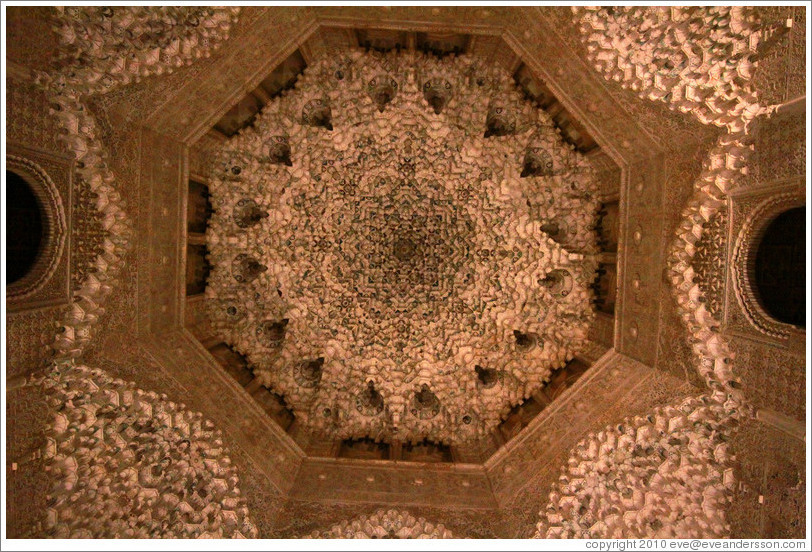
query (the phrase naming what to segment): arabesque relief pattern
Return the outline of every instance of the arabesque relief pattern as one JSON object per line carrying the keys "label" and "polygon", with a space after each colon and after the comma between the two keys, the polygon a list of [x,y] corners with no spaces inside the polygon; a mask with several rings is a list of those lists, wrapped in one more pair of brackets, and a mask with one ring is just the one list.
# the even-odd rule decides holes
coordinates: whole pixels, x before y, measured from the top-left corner
{"label": "arabesque relief pattern", "polygon": [[728,244],[727,229],[729,218],[726,208],[721,208],[708,222],[703,229],[702,238],[695,243],[696,252],[693,260],[694,280],[703,291],[706,298],[706,307],[711,315],[718,319],[722,318],[723,312],[725,289],[725,278],[727,266],[727,248]]}

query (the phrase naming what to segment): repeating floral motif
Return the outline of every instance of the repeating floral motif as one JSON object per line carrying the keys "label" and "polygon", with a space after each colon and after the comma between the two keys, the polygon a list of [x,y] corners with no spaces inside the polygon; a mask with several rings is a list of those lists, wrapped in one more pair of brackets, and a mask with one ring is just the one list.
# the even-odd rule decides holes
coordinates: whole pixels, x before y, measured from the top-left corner
{"label": "repeating floral motif", "polygon": [[500,422],[500,416],[539,387],[583,346],[592,318],[588,283],[594,270],[596,189],[592,167],[560,139],[548,115],[525,101],[507,73],[467,56],[443,60],[415,53],[376,55],[358,51],[309,66],[292,92],[269,103],[252,127],[224,144],[211,190],[214,212],[207,235],[213,268],[207,290],[210,318],[222,338],[247,356],[263,383],[284,395],[298,417],[314,431],[341,437],[459,442],[479,438]]}
{"label": "repeating floral motif", "polygon": [[218,432],[201,414],[188,411],[184,405],[168,401],[166,396],[138,389],[134,384],[111,378],[104,371],[66,361],[55,365],[41,382],[56,417],[46,435],[46,469],[55,480],[46,518],[46,528],[54,538],[176,538],[255,537],[256,531],[238,487],[239,480]]}
{"label": "repeating floral motif", "polygon": [[441,524],[434,524],[421,517],[417,519],[407,512],[381,509],[370,515],[339,523],[323,531],[313,531],[308,538],[361,538],[402,539],[446,539],[455,538],[451,531],[447,529]]}
{"label": "repeating floral motif", "polygon": [[103,223],[97,215],[96,204],[97,195],[91,188],[86,180],[79,178],[74,184],[75,203],[74,218],[72,222],[75,237],[73,265],[71,285],[73,289],[81,289],[84,277],[89,274],[95,272],[98,255],[105,251],[105,239],[109,239],[108,232]]}

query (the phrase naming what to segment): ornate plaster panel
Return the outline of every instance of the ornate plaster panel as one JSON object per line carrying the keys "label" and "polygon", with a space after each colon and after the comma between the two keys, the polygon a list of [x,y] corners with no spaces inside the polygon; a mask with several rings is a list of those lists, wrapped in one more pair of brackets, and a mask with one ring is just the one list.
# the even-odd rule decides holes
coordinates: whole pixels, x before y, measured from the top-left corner
{"label": "ornate plaster panel", "polygon": [[7,341],[8,345],[5,359],[8,377],[12,377],[31,373],[46,366],[53,356],[53,350],[51,346],[53,339],[55,322],[64,311],[64,307],[53,307],[11,314],[11,312],[6,321]]}
{"label": "ornate plaster panel", "polygon": [[8,44],[13,45],[7,52],[7,59],[10,63],[17,64],[36,70],[51,70],[55,55],[58,51],[59,38],[53,28],[55,11],[53,7],[47,6],[9,6],[6,13],[6,24]]}
{"label": "ornate plaster panel", "polygon": [[40,536],[44,526],[43,512],[46,508],[51,481],[48,477],[43,476],[45,461],[41,451],[45,444],[45,422],[50,416],[41,387],[28,383],[24,377],[16,380],[9,378],[4,388],[6,395],[6,423],[7,435],[5,443],[6,449],[6,495],[7,499],[5,517],[7,536],[11,538],[30,538]]}
{"label": "ornate plaster panel", "polygon": [[763,53],[753,79],[753,83],[763,101],[770,105],[788,102],[805,94],[806,68],[806,16],[807,8],[803,6],[782,6],[768,5],[757,8],[766,25],[771,26],[784,27],[789,19],[792,24],[792,28]]}
{"label": "ornate plaster panel", "polygon": [[804,420],[809,397],[807,392],[808,386],[805,370],[809,359],[803,350],[782,347],[774,345],[767,347],[762,339],[751,339],[738,335],[728,334],[735,349],[738,365],[737,374],[741,379],[742,387],[749,401],[755,406],[774,410],[797,420]]}
{"label": "ornate plaster panel", "polygon": [[731,442],[731,447],[736,453],[737,476],[739,480],[728,513],[731,533],[741,538],[805,538],[807,481],[805,465],[806,459],[806,442],[796,439],[753,419],[743,423]]}
{"label": "ornate plaster panel", "polygon": [[792,178],[805,177],[807,149],[805,111],[798,106],[759,119],[753,126],[752,133],[753,153],[749,165],[749,172],[740,184],[741,190],[766,186]]}
{"label": "ornate plaster panel", "polygon": [[55,118],[42,116],[43,110],[48,108],[48,99],[45,91],[33,84],[31,76],[27,69],[18,73],[9,71],[6,92],[7,117],[6,121],[6,138],[8,142],[20,144],[60,156],[68,155],[69,151],[65,143],[58,139],[61,134],[59,122]]}

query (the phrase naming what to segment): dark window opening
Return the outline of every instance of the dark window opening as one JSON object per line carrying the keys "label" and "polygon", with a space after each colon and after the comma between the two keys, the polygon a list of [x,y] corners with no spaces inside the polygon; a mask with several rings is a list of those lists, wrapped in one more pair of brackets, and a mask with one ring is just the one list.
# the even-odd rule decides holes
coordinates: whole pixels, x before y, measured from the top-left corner
{"label": "dark window opening", "polygon": [[517,435],[523,429],[528,426],[535,417],[551,404],[567,389],[573,386],[578,379],[588,370],[589,365],[578,359],[572,359],[562,368],[552,374],[549,382],[531,396],[518,405],[512,408],[503,418],[498,430],[504,440],[508,441]]}
{"label": "dark window opening", "polygon": [[602,252],[617,252],[617,247],[619,239],[619,204],[617,200],[612,202],[602,203],[598,212],[598,220],[596,226],[598,237],[598,244]]}
{"label": "dark window opening", "polygon": [[45,225],[43,219],[42,207],[33,190],[23,177],[12,171],[6,170],[7,198],[7,251],[6,255],[7,275],[7,285],[15,283],[29,274],[37,260],[44,244]]}
{"label": "dark window opening", "polygon": [[252,386],[248,388],[252,397],[255,401],[268,415],[275,422],[286,432],[290,431],[295,420],[295,415],[292,410],[287,404],[283,396],[278,394],[263,386]]}
{"label": "dark window opening", "polygon": [[258,114],[268,102],[294,87],[299,76],[307,66],[301,51],[297,50],[278,66],[253,90],[247,94],[222,117],[214,127],[218,131],[228,137],[235,136],[240,130],[253,126]]}
{"label": "dark window opening", "polygon": [[593,292],[593,297],[592,301],[595,306],[596,310],[607,314],[614,315],[617,289],[617,273],[616,264],[600,263],[599,267],[596,271],[594,280],[589,286]]}
{"label": "dark window opening", "polygon": [[208,278],[211,270],[211,266],[207,258],[208,252],[206,245],[187,244],[187,251],[186,282],[186,292],[187,296],[202,294],[205,292]]}
{"label": "dark window opening", "polygon": [[416,49],[427,54],[440,58],[450,55],[459,55],[465,53],[469,48],[471,36],[451,33],[436,33],[418,32],[416,35]]}
{"label": "dark window opening", "polygon": [[406,48],[408,41],[408,33],[401,31],[381,29],[357,29],[355,32],[358,45],[364,49],[384,53],[394,50],[399,51]]}
{"label": "dark window opening", "polygon": [[285,401],[283,396],[260,384],[260,380],[255,377],[253,370],[246,357],[225,343],[220,342],[208,348],[212,356],[229,375],[250,394],[253,399],[265,412],[271,418],[286,432],[290,430],[295,420],[295,416],[292,410]]}
{"label": "dark window opening", "polygon": [[208,222],[213,212],[208,186],[194,180],[189,180],[188,185],[187,218],[187,228],[188,232],[202,234],[206,232]]}
{"label": "dark window opening", "polygon": [[214,358],[234,380],[243,387],[245,387],[254,380],[254,375],[245,356],[241,354],[225,343],[219,343],[209,348],[209,351]]}
{"label": "dark window opening", "polygon": [[410,443],[404,444],[401,453],[402,457],[402,461],[414,462],[445,463],[449,463],[453,461],[451,449],[448,445],[442,444],[425,439],[417,443]]}
{"label": "dark window opening", "polygon": [[342,441],[340,447],[338,456],[343,458],[366,459],[388,459],[390,446],[388,443],[378,442],[368,437],[359,439],[347,439]]}
{"label": "dark window opening", "polygon": [[561,132],[561,136],[564,141],[574,146],[577,151],[583,154],[600,148],[586,128],[564,108],[543,80],[535,76],[528,66],[522,63],[514,74],[514,80],[523,92],[526,98],[545,111],[551,116],[555,125]]}
{"label": "dark window opening", "polygon": [[758,246],[755,261],[754,287],[760,304],[767,314],[778,321],[800,327],[805,327],[806,298],[805,292],[806,256],[805,231],[805,207],[797,207],[784,212],[774,219],[767,228]]}

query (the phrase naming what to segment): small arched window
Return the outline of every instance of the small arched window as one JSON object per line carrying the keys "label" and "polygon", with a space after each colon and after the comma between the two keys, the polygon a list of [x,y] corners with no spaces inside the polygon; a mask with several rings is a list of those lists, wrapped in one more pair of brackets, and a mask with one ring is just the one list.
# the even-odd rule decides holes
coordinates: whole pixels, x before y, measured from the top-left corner
{"label": "small arched window", "polygon": [[805,207],[795,207],[782,212],[766,227],[757,246],[752,284],[760,305],[765,312],[776,321],[801,327],[805,326],[806,299],[805,294],[806,257],[805,230]]}
{"label": "small arched window", "polygon": [[13,284],[21,280],[31,272],[42,253],[46,240],[46,222],[43,213],[43,207],[31,186],[22,176],[11,170],[6,170],[7,197],[7,285]]}

